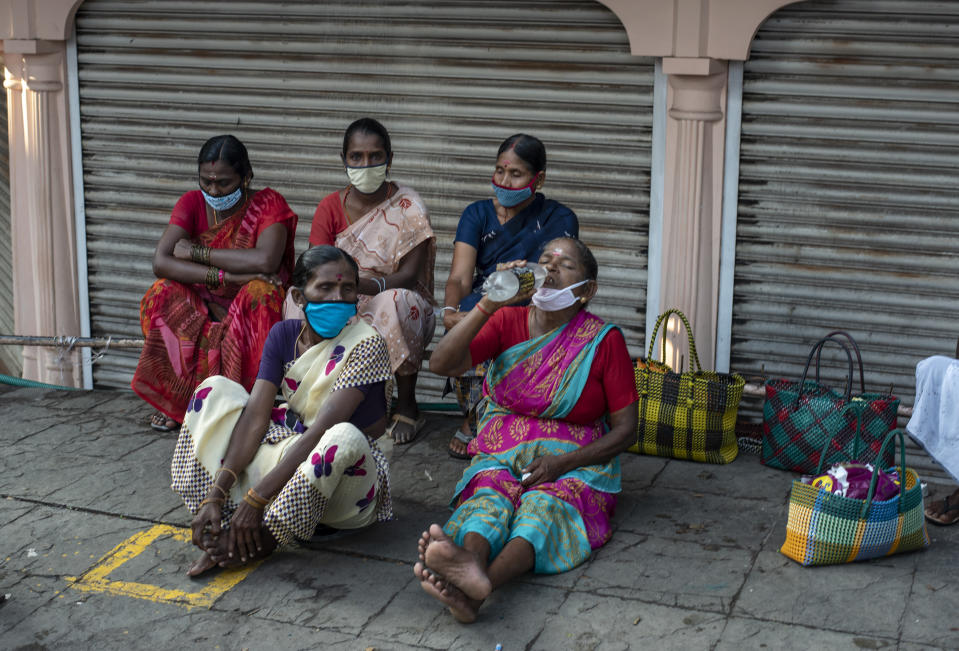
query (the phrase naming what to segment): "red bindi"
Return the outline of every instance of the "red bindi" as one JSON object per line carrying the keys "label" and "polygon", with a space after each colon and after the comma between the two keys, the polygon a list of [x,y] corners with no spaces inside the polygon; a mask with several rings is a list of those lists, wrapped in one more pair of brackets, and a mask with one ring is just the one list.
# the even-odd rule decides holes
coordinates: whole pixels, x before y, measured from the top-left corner
{"label": "red bindi", "polygon": [[337,274],[336,276],[336,280],[339,281],[342,279],[342,275],[341,274]]}

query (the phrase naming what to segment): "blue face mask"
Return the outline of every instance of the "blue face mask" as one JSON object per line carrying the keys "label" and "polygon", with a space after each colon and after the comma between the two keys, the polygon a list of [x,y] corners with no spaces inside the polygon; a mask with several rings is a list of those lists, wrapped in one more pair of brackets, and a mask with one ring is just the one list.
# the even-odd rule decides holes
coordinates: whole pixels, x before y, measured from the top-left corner
{"label": "blue face mask", "polygon": [[357,314],[356,303],[337,301],[325,301],[323,302],[308,302],[304,308],[304,314],[310,326],[316,334],[326,339],[330,339],[338,335],[350,319]]}
{"label": "blue face mask", "polygon": [[207,193],[201,189],[204,199],[209,206],[216,211],[223,211],[228,210],[236,205],[239,201],[243,193],[243,189],[241,185],[233,193],[223,196],[215,197]]}
{"label": "blue face mask", "polygon": [[509,188],[499,185],[492,181],[491,184],[496,197],[500,205],[507,208],[515,206],[530,198],[535,193],[533,189],[539,177],[538,173],[529,184],[521,188]]}

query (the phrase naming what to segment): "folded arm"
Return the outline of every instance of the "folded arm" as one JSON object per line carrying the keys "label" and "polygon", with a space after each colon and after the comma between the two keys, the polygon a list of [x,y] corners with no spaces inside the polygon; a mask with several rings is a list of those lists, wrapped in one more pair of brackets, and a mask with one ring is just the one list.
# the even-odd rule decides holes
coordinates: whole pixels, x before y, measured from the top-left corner
{"label": "folded arm", "polygon": [[[288,231],[283,224],[272,224],[260,234],[254,247],[249,249],[213,249],[210,253],[210,266],[221,268],[226,272],[225,281],[230,284],[243,284],[259,274],[276,274],[282,260]],[[161,237],[154,254],[153,269],[155,276],[185,283],[201,283],[205,281],[209,265],[193,262],[190,255],[193,243],[186,230],[179,226],[169,224]]]}

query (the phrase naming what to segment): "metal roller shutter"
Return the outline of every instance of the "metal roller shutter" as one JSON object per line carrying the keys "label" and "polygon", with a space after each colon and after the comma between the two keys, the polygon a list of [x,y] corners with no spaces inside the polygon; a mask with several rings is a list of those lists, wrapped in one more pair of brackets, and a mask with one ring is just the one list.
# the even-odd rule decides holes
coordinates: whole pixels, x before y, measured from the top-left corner
{"label": "metal roller shutter", "polygon": [[[0,333],[14,334],[13,276],[12,269],[10,191],[9,148],[7,117],[7,92],[0,92],[0,131]],[[0,346],[0,364],[7,373],[19,377],[22,371],[22,357],[21,348],[17,346]],[[0,70],[4,61],[0,56]]]}
{"label": "metal roller shutter", "polygon": [[[932,354],[953,354],[959,332],[955,317],[959,283],[955,262],[959,247],[959,33],[959,4],[908,0],[801,2],[775,13],[758,31],[745,66],[731,366],[741,372],[798,378],[812,343],[836,326],[848,330],[861,344],[868,390],[892,390],[909,406],[914,398],[914,364]],[[826,378],[841,388],[839,356],[830,353]]]}
{"label": "metal roller shutter", "polygon": [[[436,295],[441,301],[452,252],[452,238],[460,212],[470,202],[487,196],[497,145],[518,130],[536,134],[547,144],[549,160],[546,194],[572,207],[581,219],[583,239],[595,249],[603,286],[593,305],[598,314],[624,326],[631,345],[641,351],[644,327],[653,61],[631,57],[623,27],[605,7],[588,0],[503,2],[215,2],[87,0],[77,14],[77,34],[92,326],[93,335],[138,335],[138,301],[152,280],[151,255],[178,195],[195,186],[194,156],[207,136],[231,131],[249,146],[259,188],[268,185],[282,193],[299,216],[297,252],[306,247],[312,214],[320,197],[346,184],[338,154],[344,129],[353,119],[367,114],[382,120],[392,134],[395,154],[392,176],[418,190],[427,202],[437,236]],[[108,386],[127,386],[138,356],[112,353],[96,364],[95,383]],[[442,380],[426,372],[420,379],[419,399],[438,399]]]}

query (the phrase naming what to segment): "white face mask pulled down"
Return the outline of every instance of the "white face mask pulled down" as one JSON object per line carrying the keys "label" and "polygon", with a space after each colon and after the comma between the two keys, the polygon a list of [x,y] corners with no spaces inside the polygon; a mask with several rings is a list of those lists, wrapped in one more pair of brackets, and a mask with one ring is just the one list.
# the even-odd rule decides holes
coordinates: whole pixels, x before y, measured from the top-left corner
{"label": "white face mask pulled down", "polygon": [[384,163],[379,165],[364,167],[346,167],[347,174],[352,185],[360,192],[364,194],[371,194],[380,188],[387,177],[388,163]]}
{"label": "white face mask pulled down", "polygon": [[587,279],[562,289],[557,289],[540,287],[531,299],[533,305],[542,310],[550,312],[557,311],[567,308],[575,304],[578,299],[572,292],[573,289],[589,282]]}

